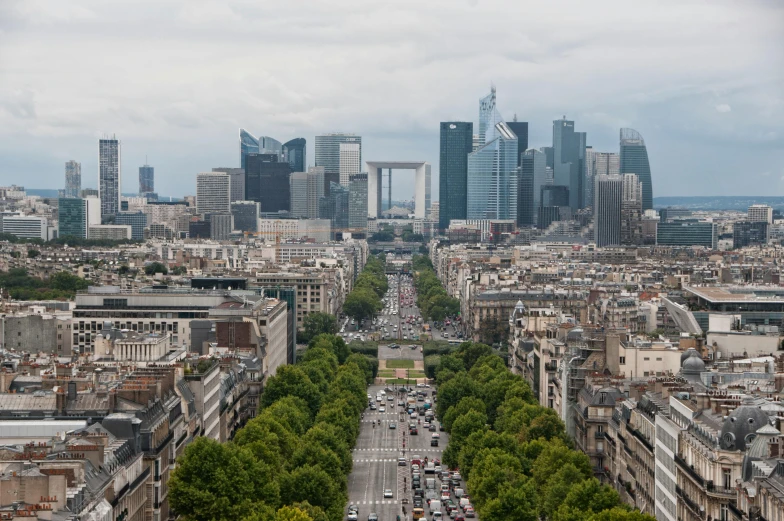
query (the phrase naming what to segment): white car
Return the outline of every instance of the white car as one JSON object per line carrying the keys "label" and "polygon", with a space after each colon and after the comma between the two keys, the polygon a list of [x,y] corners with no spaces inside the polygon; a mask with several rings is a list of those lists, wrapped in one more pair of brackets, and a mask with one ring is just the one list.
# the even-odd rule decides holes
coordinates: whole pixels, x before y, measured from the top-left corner
{"label": "white car", "polygon": [[393,497],[393,493],[391,489],[385,489],[384,492],[384,498],[391,498]]}
{"label": "white car", "polygon": [[384,407],[383,405],[379,407],[379,412],[385,412],[385,405]]}

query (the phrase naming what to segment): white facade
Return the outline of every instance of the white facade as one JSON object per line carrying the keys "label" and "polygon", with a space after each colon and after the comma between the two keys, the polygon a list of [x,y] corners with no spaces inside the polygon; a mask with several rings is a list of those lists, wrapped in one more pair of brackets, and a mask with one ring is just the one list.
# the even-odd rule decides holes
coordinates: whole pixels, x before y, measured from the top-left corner
{"label": "white facade", "polygon": [[339,143],[339,164],[340,184],[344,186],[348,187],[350,182],[350,176],[360,173],[361,147],[359,143]]}
{"label": "white facade", "polygon": [[430,208],[431,202],[431,165],[426,162],[391,162],[369,161],[365,163],[368,176],[368,216],[372,218],[380,217],[381,205],[382,173],[383,169],[402,170],[415,170],[415,217],[419,219],[425,219]]}
{"label": "white facade", "polygon": [[130,240],[132,237],[132,227],[129,225],[92,225],[88,227],[88,239],[114,240]]}
{"label": "white facade", "polygon": [[15,215],[17,216],[4,216],[0,221],[0,232],[12,235],[21,238],[39,239],[47,240],[47,220],[42,217]]}
{"label": "white facade", "polygon": [[324,195],[324,167],[312,167],[306,172],[295,172],[290,175],[290,195],[291,199],[290,212],[292,217],[298,218],[319,219],[319,201]]}
{"label": "white facade", "polygon": [[216,213],[230,213],[231,197],[231,184],[229,175],[221,172],[209,172],[207,173],[199,173],[197,177],[197,213],[201,214]]}
{"label": "white facade", "polygon": [[120,201],[122,184],[121,179],[121,144],[118,139],[99,139],[99,193],[101,204],[101,215],[116,215],[120,210]]}
{"label": "white facade", "polygon": [[266,240],[273,242],[279,240],[297,240],[307,238],[313,239],[318,242],[326,242],[330,241],[331,223],[329,219],[259,219],[258,233]]}
{"label": "white facade", "polygon": [[753,205],[748,208],[747,216],[749,221],[756,222],[765,222],[769,224],[773,224],[773,211],[772,207],[765,205]]}

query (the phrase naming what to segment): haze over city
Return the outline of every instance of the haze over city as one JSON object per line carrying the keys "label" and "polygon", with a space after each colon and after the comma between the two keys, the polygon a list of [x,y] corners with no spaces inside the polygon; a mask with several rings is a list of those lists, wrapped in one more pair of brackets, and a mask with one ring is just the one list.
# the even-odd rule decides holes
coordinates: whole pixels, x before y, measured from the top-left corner
{"label": "haze over city", "polygon": [[[237,128],[285,141],[305,136],[312,165],[314,135],[337,130],[363,136],[363,160],[423,160],[433,164],[433,200],[438,199],[439,121],[477,121],[477,101],[495,84],[503,118],[529,121],[529,147],[550,146],[553,120],[567,116],[597,150],[617,150],[619,127],[632,127],[645,136],[654,180],[654,195],[771,195],[784,189],[784,3],[773,1],[656,2],[574,1],[544,3],[497,1],[362,3],[344,1],[316,2],[58,2],[10,0],[0,7],[0,182],[24,184],[28,188],[62,188],[63,162],[73,159],[82,163],[83,186],[97,187],[97,138],[108,132],[122,141],[123,192],[136,192],[135,170],[147,160],[155,167],[158,193],[178,197],[194,192],[196,174],[216,166],[238,166]],[[394,188],[393,198],[411,198],[414,177],[403,175]]]}

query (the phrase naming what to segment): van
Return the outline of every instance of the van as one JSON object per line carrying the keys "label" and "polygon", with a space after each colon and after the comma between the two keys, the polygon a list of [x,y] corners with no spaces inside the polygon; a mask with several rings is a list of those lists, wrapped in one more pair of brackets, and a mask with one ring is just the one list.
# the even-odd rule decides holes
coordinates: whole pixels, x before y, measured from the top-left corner
{"label": "van", "polygon": [[435,479],[433,478],[427,478],[425,481],[425,488],[428,489],[435,489]]}
{"label": "van", "polygon": [[431,514],[435,512],[441,512],[442,508],[442,506],[440,500],[435,500],[435,499],[430,501],[429,507]]}
{"label": "van", "polygon": [[454,492],[455,496],[459,499],[464,495],[464,489],[460,488],[455,488]]}
{"label": "van", "polygon": [[459,505],[462,510],[465,510],[465,507],[470,504],[469,498],[461,497],[459,501]]}

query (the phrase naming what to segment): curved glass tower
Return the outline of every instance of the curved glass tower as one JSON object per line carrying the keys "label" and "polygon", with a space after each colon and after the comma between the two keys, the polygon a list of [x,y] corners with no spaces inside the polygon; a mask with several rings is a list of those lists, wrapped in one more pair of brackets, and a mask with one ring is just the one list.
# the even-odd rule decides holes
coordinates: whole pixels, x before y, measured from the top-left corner
{"label": "curved glass tower", "polygon": [[518,142],[517,137],[502,120],[495,125],[487,137],[492,140],[468,156],[467,175],[467,219],[517,219],[518,172],[517,168],[518,154]]}
{"label": "curved glass tower", "polygon": [[629,128],[622,128],[620,131],[620,173],[623,174],[629,173],[637,175],[642,186],[642,207],[643,211],[653,208],[652,201],[652,182],[651,171],[646,146],[643,138],[640,133],[633,129]]}
{"label": "curved glass tower", "polygon": [[241,168],[245,170],[246,164],[246,156],[250,153],[259,153],[259,140],[244,129],[240,128],[239,131],[240,158]]}

